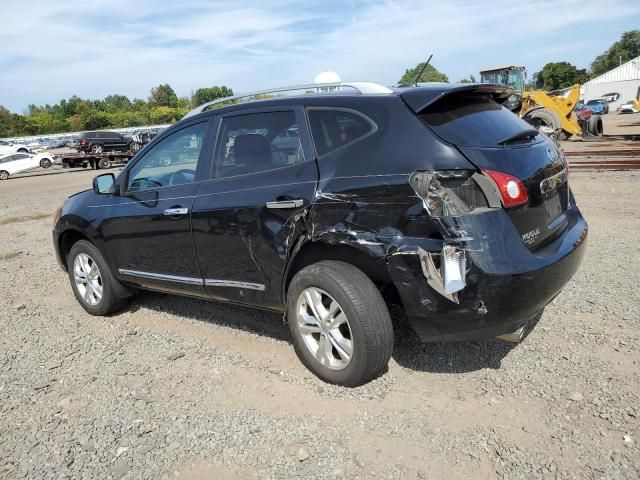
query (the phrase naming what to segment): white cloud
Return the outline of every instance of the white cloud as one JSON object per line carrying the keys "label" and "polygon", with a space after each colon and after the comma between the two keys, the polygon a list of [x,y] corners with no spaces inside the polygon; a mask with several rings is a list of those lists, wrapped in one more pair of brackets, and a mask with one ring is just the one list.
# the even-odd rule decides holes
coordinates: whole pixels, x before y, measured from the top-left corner
{"label": "white cloud", "polygon": [[600,50],[586,54],[578,47],[582,44],[602,49],[595,36],[583,36],[584,24],[611,30],[621,20],[640,17],[640,4],[635,0],[608,0],[605,13],[600,0],[532,0],[524,3],[509,0],[477,1],[404,0],[375,2],[334,0],[315,5],[284,0],[217,2],[190,0],[178,2],[142,0],[133,5],[125,0],[72,0],[63,2],[12,0],[3,2],[3,27],[0,31],[0,68],[0,103],[18,111],[29,103],[55,102],[73,94],[96,98],[115,92],[144,97],[155,84],[169,82],[181,95],[201,86],[224,84],[243,91],[291,83],[308,83],[319,70],[336,69],[343,78],[374,80],[393,84],[406,68],[434,53],[434,64],[455,80],[492,64],[528,62],[530,71],[549,61],[577,58],[593,58]]}

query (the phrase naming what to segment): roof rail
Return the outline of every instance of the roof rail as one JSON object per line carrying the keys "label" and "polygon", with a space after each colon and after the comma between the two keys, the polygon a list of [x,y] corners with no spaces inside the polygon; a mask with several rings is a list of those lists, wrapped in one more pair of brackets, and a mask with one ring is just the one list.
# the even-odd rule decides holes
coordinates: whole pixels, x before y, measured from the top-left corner
{"label": "roof rail", "polygon": [[[371,82],[336,82],[334,83],[318,83],[276,88],[272,89],[251,92],[217,99],[203,104],[197,107],[186,114],[183,119],[203,112],[213,105],[226,102],[259,96],[277,93],[293,92],[301,90],[305,90],[304,94],[308,94],[309,89],[318,94],[330,92],[334,90],[338,90],[342,87],[350,88],[361,94],[383,94],[394,93],[391,89],[382,85]],[[260,98],[254,99],[252,101],[263,100]]]}

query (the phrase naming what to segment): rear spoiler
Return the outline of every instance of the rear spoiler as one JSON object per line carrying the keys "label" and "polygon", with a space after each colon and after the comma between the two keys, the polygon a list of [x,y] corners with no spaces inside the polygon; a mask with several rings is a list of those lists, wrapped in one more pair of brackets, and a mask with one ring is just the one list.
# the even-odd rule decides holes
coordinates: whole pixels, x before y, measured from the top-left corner
{"label": "rear spoiler", "polygon": [[400,91],[400,96],[411,109],[416,113],[420,112],[442,98],[462,92],[481,95],[489,95],[497,102],[502,104],[514,93],[514,89],[505,85],[483,83],[485,84],[477,84],[449,85],[437,84],[410,88],[405,91]]}

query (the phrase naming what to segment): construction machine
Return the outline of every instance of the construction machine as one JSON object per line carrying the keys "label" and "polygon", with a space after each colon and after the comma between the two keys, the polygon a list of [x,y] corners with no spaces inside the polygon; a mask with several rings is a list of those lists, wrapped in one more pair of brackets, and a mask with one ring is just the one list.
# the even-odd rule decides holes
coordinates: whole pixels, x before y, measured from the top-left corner
{"label": "construction machine", "polygon": [[548,92],[540,90],[525,90],[526,68],[522,65],[508,65],[500,67],[487,69],[480,72],[481,82],[505,84],[513,88],[514,94],[506,101],[504,105],[540,131],[555,139],[564,140],[573,135],[584,137],[591,136],[603,136],[602,118],[598,115],[594,115],[587,107],[574,112],[580,96],[580,85],[574,85],[560,95],[555,92]]}

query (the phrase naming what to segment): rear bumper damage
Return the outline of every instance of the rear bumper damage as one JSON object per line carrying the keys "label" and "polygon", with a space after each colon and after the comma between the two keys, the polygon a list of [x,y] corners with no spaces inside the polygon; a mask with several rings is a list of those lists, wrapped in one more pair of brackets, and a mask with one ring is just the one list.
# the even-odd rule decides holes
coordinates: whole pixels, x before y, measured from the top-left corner
{"label": "rear bumper damage", "polygon": [[[568,213],[569,223],[562,235],[540,250],[532,252],[525,247],[513,225],[502,210],[449,218],[443,226],[451,235],[446,238],[441,249],[417,248],[412,255],[408,251],[387,257],[390,273],[401,297],[411,325],[422,341],[450,341],[473,340],[503,336],[504,340],[519,341],[526,335],[527,330],[517,331],[520,327],[540,313],[549,302],[556,296],[577,270],[582,260],[586,243],[587,225],[576,206]],[[477,236],[469,235],[476,232],[483,232]]]}

